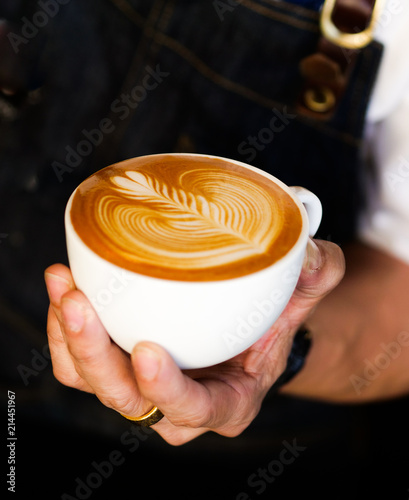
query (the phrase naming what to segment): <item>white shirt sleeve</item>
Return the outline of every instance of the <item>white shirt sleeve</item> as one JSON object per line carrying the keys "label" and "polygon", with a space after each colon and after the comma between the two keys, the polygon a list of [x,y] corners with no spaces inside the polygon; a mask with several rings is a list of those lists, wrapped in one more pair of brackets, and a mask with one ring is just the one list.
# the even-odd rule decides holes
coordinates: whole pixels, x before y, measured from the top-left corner
{"label": "white shirt sleeve", "polygon": [[409,59],[408,55],[409,43],[409,2],[405,0],[387,0],[383,15],[380,19],[377,26],[376,38],[384,44],[385,49],[378,77],[367,116],[365,137],[366,145],[366,157],[368,161],[368,169],[366,173],[367,205],[360,218],[359,237],[362,241],[394,256],[409,264]]}

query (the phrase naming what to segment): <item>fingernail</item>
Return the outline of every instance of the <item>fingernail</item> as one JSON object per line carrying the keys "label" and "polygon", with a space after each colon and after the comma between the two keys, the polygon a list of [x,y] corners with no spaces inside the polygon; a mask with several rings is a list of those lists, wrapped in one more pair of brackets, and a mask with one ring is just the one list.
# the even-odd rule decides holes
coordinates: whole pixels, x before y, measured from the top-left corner
{"label": "fingernail", "polygon": [[321,252],[319,248],[315,242],[310,238],[307,244],[305,256],[303,266],[304,270],[311,272],[317,271],[322,265],[322,257]]}
{"label": "fingernail", "polygon": [[[55,306],[59,306],[59,300],[62,292],[66,291],[66,287],[69,287],[69,289],[72,289],[72,285],[69,281],[64,278],[54,274],[48,272],[44,272],[44,278],[46,287],[50,300],[53,301]],[[54,303],[56,299],[58,303]]]}
{"label": "fingernail", "polygon": [[57,282],[64,283],[70,286],[71,289],[71,284],[69,281],[62,277],[45,271],[44,276],[47,282],[47,280],[49,280]]}
{"label": "fingernail", "polygon": [[75,301],[70,298],[62,298],[62,315],[64,323],[65,328],[71,332],[76,333],[80,332],[83,328],[85,319],[85,310],[82,304]]}
{"label": "fingernail", "polygon": [[160,366],[160,360],[156,352],[153,351],[153,350],[143,346],[136,346],[133,352],[134,358],[134,365],[136,369],[137,373],[137,377],[146,381],[149,382],[153,381],[157,376],[159,372]]}

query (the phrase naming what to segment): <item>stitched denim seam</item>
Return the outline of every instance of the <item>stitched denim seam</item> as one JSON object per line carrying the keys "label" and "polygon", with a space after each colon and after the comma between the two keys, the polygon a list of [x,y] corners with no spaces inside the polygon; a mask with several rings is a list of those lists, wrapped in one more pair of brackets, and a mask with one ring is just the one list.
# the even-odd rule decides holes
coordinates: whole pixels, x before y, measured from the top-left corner
{"label": "stitched denim seam", "polygon": [[[252,89],[241,84],[233,81],[214,70],[194,53],[177,40],[151,26],[144,29],[146,37],[151,37],[155,42],[177,54],[194,68],[212,83],[223,89],[250,100],[261,106],[269,109],[282,106],[283,103],[274,100],[257,92]],[[345,143],[357,147],[362,141],[356,138],[351,134],[336,129],[328,123],[319,122],[302,116],[297,116],[298,120],[311,128],[317,130],[341,141]],[[124,14],[131,21],[138,20],[137,25],[140,26],[139,21],[141,17],[129,3],[125,0],[111,0]],[[248,0],[243,0],[242,4],[248,2]]]}
{"label": "stitched denim seam", "polygon": [[[201,74],[215,85],[226,90],[234,93],[252,101],[263,107],[270,109],[277,107],[282,107],[283,103],[274,100],[256,92],[245,86],[231,80],[216,72],[182,44],[162,33],[156,33],[157,41],[170,50],[177,54],[190,64]],[[349,133],[339,131],[330,125],[299,116],[298,120],[311,127],[338,139],[344,142],[355,146],[360,144],[361,141]]]}
{"label": "stitched denim seam", "polygon": [[252,0],[241,0],[240,5],[249,9],[263,17],[270,18],[299,29],[316,33],[319,33],[319,27],[317,22],[313,22],[296,18],[290,15],[280,11],[276,6],[269,6],[269,7],[258,4]]}
{"label": "stitched denim seam", "polygon": [[278,0],[258,0],[267,4],[272,7],[281,9],[292,13],[295,12],[305,17],[311,18],[315,21],[320,17],[320,13],[314,10],[301,6],[301,5]]}

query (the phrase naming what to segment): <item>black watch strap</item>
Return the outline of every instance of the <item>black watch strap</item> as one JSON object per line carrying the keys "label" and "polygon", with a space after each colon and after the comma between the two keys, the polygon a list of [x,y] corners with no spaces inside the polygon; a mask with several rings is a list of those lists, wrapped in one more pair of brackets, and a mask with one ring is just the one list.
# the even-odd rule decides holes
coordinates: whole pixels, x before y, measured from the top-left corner
{"label": "black watch strap", "polygon": [[304,365],[306,357],[311,347],[311,337],[309,331],[303,328],[298,330],[294,338],[292,348],[287,360],[286,368],[273,385],[271,389],[272,391],[276,391],[291,380],[301,370]]}

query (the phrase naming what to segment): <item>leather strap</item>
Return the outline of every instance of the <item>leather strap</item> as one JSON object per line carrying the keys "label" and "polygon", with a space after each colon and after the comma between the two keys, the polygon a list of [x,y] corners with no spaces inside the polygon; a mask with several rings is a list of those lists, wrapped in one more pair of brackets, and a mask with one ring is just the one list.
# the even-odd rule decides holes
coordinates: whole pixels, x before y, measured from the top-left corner
{"label": "leather strap", "polygon": [[[298,111],[304,115],[323,120],[329,119],[332,115],[346,88],[358,51],[337,46],[322,35],[318,42],[316,52],[303,59],[300,63],[300,73],[304,79],[304,83],[299,102]],[[375,0],[337,0],[332,17],[332,21],[337,28],[347,33],[357,33],[363,31],[371,21]]]}
{"label": "leather strap", "polygon": [[311,335],[308,330],[304,328],[300,328],[295,335],[291,351],[288,357],[286,367],[283,373],[279,377],[273,385],[270,390],[273,393],[277,392],[280,388],[289,382],[300,372],[303,367],[312,343],[311,339]]}

